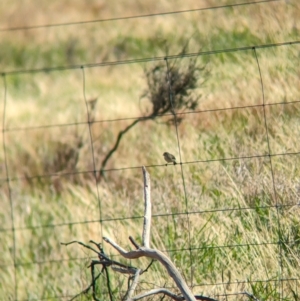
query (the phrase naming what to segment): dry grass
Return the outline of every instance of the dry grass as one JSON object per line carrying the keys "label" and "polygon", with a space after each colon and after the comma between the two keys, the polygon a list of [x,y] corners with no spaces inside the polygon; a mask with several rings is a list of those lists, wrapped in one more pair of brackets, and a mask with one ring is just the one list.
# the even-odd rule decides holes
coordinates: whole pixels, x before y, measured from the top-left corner
{"label": "dry grass", "polygon": [[[299,281],[299,193],[300,189],[299,152],[299,56],[300,47],[298,44],[257,50],[263,81],[265,102],[268,106],[263,107],[262,89],[257,65],[253,50],[199,57],[199,63],[206,64],[210,74],[200,92],[202,96],[197,114],[185,114],[178,130],[183,165],[184,187],[180,165],[148,167],[152,182],[153,216],[152,242],[154,246],[168,253],[193,287],[194,292],[214,296],[245,291],[253,292],[261,300],[297,300]],[[85,87],[81,69],[51,72],[24,73],[6,76],[7,88],[5,126],[6,153],[9,173],[16,246],[15,258],[19,300],[45,299],[66,301],[89,285],[90,277],[86,266],[94,254],[78,246],[61,247],[60,243],[75,239],[85,242],[89,240],[102,241],[102,235],[110,236],[129,249],[128,235],[139,238],[143,211],[141,169],[107,171],[107,181],[95,185],[92,171],[94,167],[84,94],[88,100],[98,97],[95,108],[88,111],[95,120],[123,119],[118,121],[95,122],[91,126],[96,168],[100,167],[101,161],[113,144],[118,133],[132,121],[125,118],[145,115],[151,103],[140,99],[147,85],[143,70],[156,64],[151,62],[143,64],[119,65],[84,69]],[[189,51],[230,48],[260,44],[296,40],[299,30],[300,7],[297,0],[189,13],[159,17],[14,32],[1,32],[0,63],[2,71],[117,60],[164,55],[165,45],[169,46],[169,54],[178,53],[190,37]],[[195,1],[165,1],[121,5],[111,2],[90,1],[88,6],[84,1],[45,2],[25,1],[21,7],[15,0],[0,8],[0,28],[105,18],[195,8]],[[162,153],[167,150],[179,157],[175,128],[164,123],[168,116],[141,123],[128,132],[108,165],[109,169],[135,166],[164,164]],[[2,250],[1,254],[0,295],[5,300],[14,298],[11,209],[4,162],[4,152],[1,147],[0,152],[0,213]],[[157,262],[148,274],[143,275],[143,290],[156,285],[169,287],[173,285]],[[114,284],[121,290],[115,292],[116,296],[126,287],[127,277],[112,275]],[[200,2],[201,7],[233,3],[238,1],[207,1]],[[246,296],[228,296],[226,300],[246,300]],[[280,284],[276,280],[295,278]],[[100,288],[105,289],[105,281],[99,282]],[[108,253],[120,258],[104,245]],[[0,91],[4,91],[4,84],[0,81]],[[141,264],[144,268],[148,261],[142,260]],[[267,140],[265,118],[269,135]],[[270,151],[272,158],[264,157]],[[223,160],[238,157],[243,159]],[[0,112],[3,117],[3,105]]]}

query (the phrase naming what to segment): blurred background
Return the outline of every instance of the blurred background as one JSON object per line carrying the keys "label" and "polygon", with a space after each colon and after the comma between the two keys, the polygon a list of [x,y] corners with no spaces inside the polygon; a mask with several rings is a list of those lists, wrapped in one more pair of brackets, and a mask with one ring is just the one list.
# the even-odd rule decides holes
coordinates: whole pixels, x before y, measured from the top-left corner
{"label": "blurred background", "polygon": [[[150,260],[125,261],[102,240],[107,235],[126,249],[132,249],[128,239],[129,234],[140,242],[143,218],[143,183],[141,166],[146,166],[152,181],[152,220],[151,246],[165,252],[179,269],[194,292],[220,300],[250,300],[243,292],[247,291],[260,300],[298,300],[300,279],[299,269],[300,241],[299,209],[300,173],[299,150],[300,3],[296,0],[260,1],[233,0],[169,1],[111,1],[87,0],[59,1],[14,0],[0,2],[0,114],[2,130],[0,134],[0,237],[2,248],[0,258],[0,300],[69,300],[76,296],[76,300],[92,300],[92,288],[85,294],[81,294],[92,282],[89,264],[98,255],[79,245],[64,246],[59,243],[77,240],[87,244],[91,239],[103,244],[104,251],[113,259],[139,268],[146,268]],[[141,293],[153,288],[162,287],[178,292],[168,274],[157,262],[142,276],[136,292]],[[122,299],[127,289],[128,276],[109,270],[114,300]],[[96,294],[100,300],[109,300],[106,275],[97,279]],[[165,151],[172,153],[180,164],[167,166],[162,156]]]}

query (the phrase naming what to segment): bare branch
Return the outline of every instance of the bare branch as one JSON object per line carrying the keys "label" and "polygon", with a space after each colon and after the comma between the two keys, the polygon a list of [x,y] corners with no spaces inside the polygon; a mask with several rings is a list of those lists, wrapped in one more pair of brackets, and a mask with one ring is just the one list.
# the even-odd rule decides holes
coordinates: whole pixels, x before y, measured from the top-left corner
{"label": "bare branch", "polygon": [[96,253],[98,253],[98,251],[93,248],[92,247],[85,244],[79,241],[70,241],[72,242],[64,243],[61,242],[61,245],[69,246],[68,245],[76,243],[81,245],[84,246],[84,247],[89,249],[95,252]]}
{"label": "bare branch", "polygon": [[139,278],[141,271],[142,270],[138,269],[135,274],[133,281],[128,291],[127,297],[126,299],[127,301],[131,299],[134,292],[138,283]]}
{"label": "bare branch", "polygon": [[119,132],[118,136],[114,145],[112,148],[105,157],[102,162],[101,165],[100,171],[97,178],[98,182],[101,178],[102,176],[103,178],[105,174],[104,170],[108,161],[113,154],[117,149],[121,140],[123,135],[127,132],[134,126],[143,119],[137,119],[135,120],[123,130]]}
{"label": "bare branch", "polygon": [[160,251],[158,250],[142,247],[137,250],[133,251],[128,251],[128,252],[121,247],[113,241],[103,236],[104,241],[105,241],[115,248],[124,258],[130,259],[134,259],[142,257],[146,257],[158,260],[167,270],[169,275],[171,276],[180,290],[184,297],[188,301],[194,301],[196,300],[183,278],[170,259]]}
{"label": "bare branch", "polygon": [[130,237],[129,235],[129,238],[130,242],[134,245],[136,249],[139,249],[140,246],[138,244],[131,235]]}
{"label": "bare branch", "polygon": [[164,288],[158,288],[160,289],[155,289],[148,291],[145,293],[138,295],[127,300],[128,301],[136,301],[143,298],[148,297],[152,295],[159,294],[163,294],[168,296],[177,301],[182,301],[185,299],[181,296],[179,296]]}
{"label": "bare branch", "polygon": [[129,267],[125,268],[121,266],[113,266],[111,267],[113,271],[118,272],[123,274],[134,275],[135,275],[135,274],[137,270],[137,269],[133,267]]}

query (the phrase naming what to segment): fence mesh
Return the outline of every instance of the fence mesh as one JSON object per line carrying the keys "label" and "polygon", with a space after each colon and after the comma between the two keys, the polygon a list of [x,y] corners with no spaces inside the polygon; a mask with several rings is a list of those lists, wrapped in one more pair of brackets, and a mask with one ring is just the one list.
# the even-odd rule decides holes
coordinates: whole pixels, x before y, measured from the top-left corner
{"label": "fence mesh", "polygon": [[[240,36],[229,42],[230,47],[219,47],[217,42],[212,49],[196,50],[198,46],[179,54],[155,55],[149,52],[141,53],[132,50],[133,58],[124,57],[130,36],[114,47],[113,52],[105,55],[118,59],[108,60],[103,57],[95,63],[77,63],[80,59],[72,26],[79,28],[78,35],[82,36],[101,26],[103,31],[110,29],[121,21],[133,28],[133,20],[148,28],[154,17],[165,17],[167,13],[75,23],[13,28],[0,31],[4,38],[42,29],[49,39],[59,40],[64,30],[71,41],[66,55],[70,64],[62,65],[56,62],[43,67],[33,62],[24,68],[4,69],[0,88],[2,92],[2,148],[0,152],[1,221],[0,236],[2,244],[0,294],[3,300],[69,300],[88,287],[92,278],[88,266],[95,254],[77,245],[65,247],[59,243],[75,240],[87,243],[90,239],[102,243],[105,251],[115,260],[135,266],[147,266],[148,260],[126,262],[103,242],[103,235],[112,237],[129,249],[128,236],[140,237],[143,214],[141,166],[145,166],[150,174],[152,185],[153,216],[151,241],[153,246],[168,254],[183,275],[195,294],[201,294],[222,300],[298,300],[299,272],[299,189],[299,66],[300,40],[295,38],[280,40],[280,33],[261,44],[251,37],[247,46],[238,43]],[[201,96],[198,107],[193,110],[176,110],[176,100],[171,75],[174,66],[187,66],[193,58],[209,72],[200,74],[199,86],[191,95]],[[261,1],[222,5],[217,8],[179,11],[171,15],[174,22],[182,22],[183,16],[194,18],[193,14],[201,12],[201,17],[216,18],[227,14],[231,18],[243,8],[250,16],[252,8],[259,6],[263,12],[284,6],[288,17],[299,4],[285,1]],[[171,109],[150,119],[146,118],[151,110],[151,104],[145,93],[147,89],[145,70],[152,70],[159,64],[164,65]],[[160,286],[176,290],[166,271],[156,263],[143,277],[137,289],[141,292]],[[119,299],[126,290],[127,277],[111,272],[111,281],[114,286],[114,298]],[[125,134],[103,171],[105,178],[99,179],[101,163],[114,144],[119,133],[136,122]],[[101,276],[98,280],[97,295],[104,300],[109,299],[106,278]],[[162,153],[169,150],[177,159],[177,165],[165,164]],[[219,31],[217,36],[220,41],[225,36]]]}

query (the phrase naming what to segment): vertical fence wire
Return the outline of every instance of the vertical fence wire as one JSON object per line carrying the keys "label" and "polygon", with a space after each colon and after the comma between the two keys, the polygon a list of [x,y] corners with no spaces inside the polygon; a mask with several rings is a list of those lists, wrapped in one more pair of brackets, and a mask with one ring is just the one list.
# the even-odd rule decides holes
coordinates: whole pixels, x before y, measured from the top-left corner
{"label": "vertical fence wire", "polygon": [[16,250],[16,232],[15,228],[14,209],[11,186],[10,181],[8,163],[7,153],[6,136],[6,119],[7,97],[7,84],[6,75],[2,73],[2,78],[4,87],[3,104],[2,128],[2,135],[4,159],[4,163],[6,176],[6,183],[8,196],[9,200],[10,208],[11,229],[12,235],[12,246],[11,251],[13,259],[14,269],[13,267],[14,287],[14,300],[18,300],[18,286],[17,273]]}
{"label": "vertical fence wire", "polygon": [[103,232],[102,213],[102,209],[100,196],[99,189],[96,172],[97,172],[96,162],[95,157],[94,145],[92,131],[93,120],[91,120],[90,115],[87,98],[86,97],[86,78],[84,66],[81,67],[82,73],[82,80],[83,96],[86,108],[87,120],[88,128],[89,132],[91,149],[91,153],[93,164],[93,175],[95,183],[95,186],[97,194],[98,207],[99,213],[99,218],[100,236],[102,243],[103,241]]}
{"label": "vertical fence wire", "polygon": [[166,57],[165,59],[167,71],[167,75],[169,90],[169,99],[171,106],[171,112],[174,118],[174,123],[176,134],[177,146],[179,155],[181,174],[182,181],[184,194],[185,206],[185,212],[187,220],[188,226],[188,241],[189,247],[188,247],[190,255],[190,279],[191,283],[190,284],[192,288],[193,286],[193,265],[192,260],[191,239],[191,229],[189,213],[188,206],[188,201],[186,189],[186,185],[184,175],[182,163],[181,147],[180,142],[178,128],[178,123],[177,118],[174,101],[173,97],[172,78],[171,70],[168,62],[168,58]]}
{"label": "vertical fence wire", "polygon": [[278,282],[280,292],[281,300],[283,297],[283,283],[281,280],[283,271],[282,252],[282,237],[281,232],[280,211],[279,213],[280,207],[276,190],[274,170],[271,153],[272,155],[272,153],[269,136],[268,122],[266,114],[266,108],[265,104],[266,104],[265,98],[264,85],[262,76],[261,69],[256,48],[257,47],[253,47],[253,51],[257,64],[259,75],[261,87],[262,98],[263,108],[264,124],[265,128],[268,151],[267,157],[269,161],[271,171],[271,175],[274,197],[276,205],[277,223],[278,238],[279,260]]}

